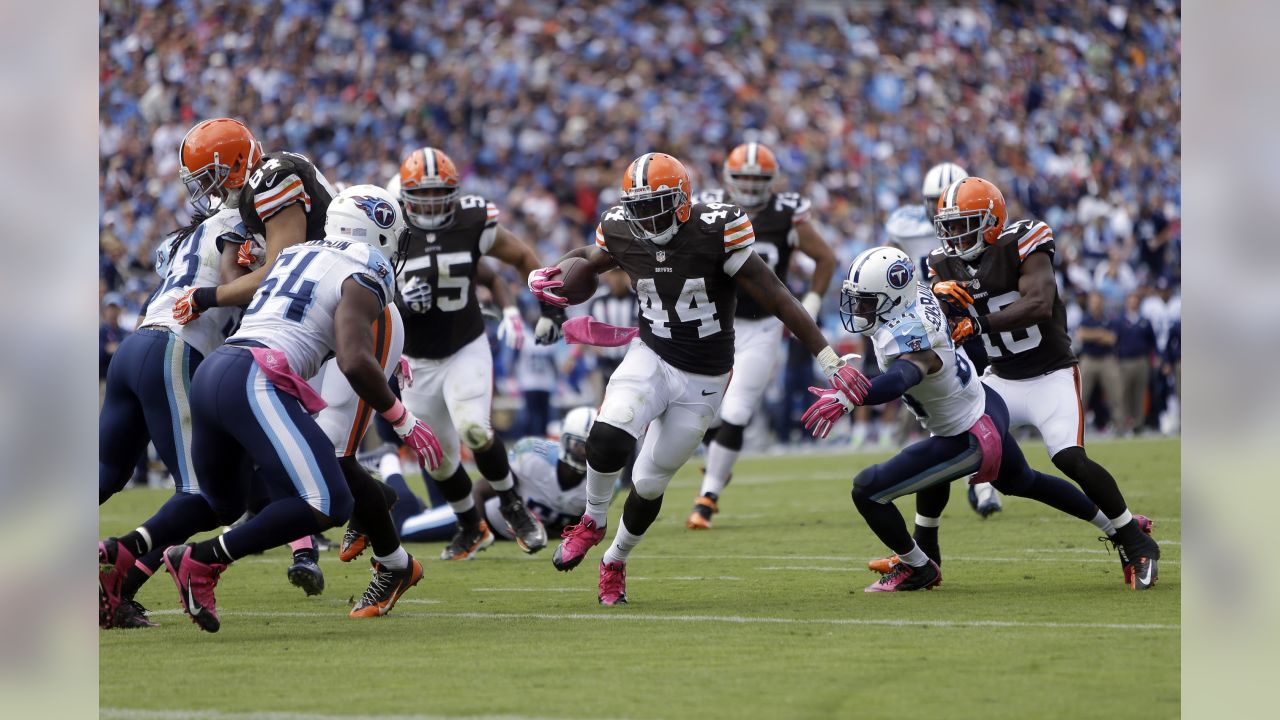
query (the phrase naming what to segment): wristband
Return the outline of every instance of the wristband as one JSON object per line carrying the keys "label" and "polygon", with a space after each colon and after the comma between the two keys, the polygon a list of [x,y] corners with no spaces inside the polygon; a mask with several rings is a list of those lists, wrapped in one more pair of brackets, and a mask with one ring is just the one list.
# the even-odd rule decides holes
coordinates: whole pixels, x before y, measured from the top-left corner
{"label": "wristband", "polygon": [[200,311],[216,307],[218,307],[216,286],[198,287],[193,294],[192,298]]}
{"label": "wristband", "polygon": [[397,398],[391,407],[385,411],[380,412],[380,415],[395,427],[403,422],[408,413],[401,400]]}
{"label": "wristband", "polygon": [[830,346],[826,346],[820,351],[816,358],[825,375],[829,376],[835,373],[843,363],[840,358]]}

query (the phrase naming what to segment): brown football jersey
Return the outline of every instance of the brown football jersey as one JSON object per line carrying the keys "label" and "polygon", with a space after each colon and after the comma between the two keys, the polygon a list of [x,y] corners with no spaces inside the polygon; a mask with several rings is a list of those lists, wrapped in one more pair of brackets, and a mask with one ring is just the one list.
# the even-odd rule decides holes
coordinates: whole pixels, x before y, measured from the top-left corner
{"label": "brown football jersey", "polygon": [[[755,233],[754,250],[785,285],[791,262],[791,255],[798,242],[797,226],[809,221],[811,202],[795,192],[772,194],[763,207],[748,214]],[[747,319],[759,319],[772,316],[746,291],[738,291],[736,317]],[[719,202],[728,202],[727,193],[721,189],[712,189],[700,193],[698,200],[704,203]]]}
{"label": "brown football jersey", "polygon": [[736,205],[717,203],[695,203],[690,215],[667,244],[661,246],[633,237],[619,205],[609,209],[602,216],[596,232],[596,245],[608,253],[629,276],[637,295],[640,314],[640,339],[665,361],[679,369],[695,374],[720,375],[732,370],[734,357],[734,337],[733,320],[736,303],[736,286],[732,277],[751,253],[755,234],[748,216]]}
{"label": "brown football jersey", "polygon": [[[928,256],[930,282],[945,280],[966,282],[975,303],[968,310],[976,317],[996,313],[1021,297],[1018,289],[1022,262],[1034,252],[1055,253],[1053,232],[1045,222],[1022,220],[1007,225],[995,244],[985,250],[974,265],[948,255],[939,247]],[[1017,380],[1030,378],[1076,364],[1066,326],[1065,308],[1055,286],[1052,316],[1048,321],[1020,330],[981,335],[989,357],[992,370],[998,377]]]}

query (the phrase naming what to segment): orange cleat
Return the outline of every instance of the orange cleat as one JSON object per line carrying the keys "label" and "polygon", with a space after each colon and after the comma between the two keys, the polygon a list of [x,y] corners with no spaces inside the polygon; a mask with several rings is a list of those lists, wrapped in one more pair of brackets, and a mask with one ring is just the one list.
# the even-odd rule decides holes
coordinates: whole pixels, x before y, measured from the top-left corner
{"label": "orange cleat", "polygon": [[893,572],[894,566],[900,564],[900,559],[896,554],[889,557],[876,559],[868,562],[868,568],[873,571],[883,575],[887,575]]}
{"label": "orange cleat", "polygon": [[423,575],[423,567],[418,560],[410,556],[408,568],[401,570],[392,570],[383,566],[375,560],[370,560],[373,567],[373,577],[370,584],[350,613],[350,617],[356,618],[371,617],[379,617],[389,613],[401,596],[411,587],[417,584]]}
{"label": "orange cleat", "polygon": [[703,496],[699,496],[696,500],[692,511],[686,522],[686,528],[706,530],[712,529],[711,516],[718,513],[718,507],[716,501],[709,497]]}

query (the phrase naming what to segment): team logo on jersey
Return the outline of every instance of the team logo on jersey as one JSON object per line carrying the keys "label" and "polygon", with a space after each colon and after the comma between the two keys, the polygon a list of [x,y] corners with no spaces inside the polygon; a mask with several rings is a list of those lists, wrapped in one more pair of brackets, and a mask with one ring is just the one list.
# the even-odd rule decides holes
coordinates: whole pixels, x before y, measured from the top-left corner
{"label": "team logo on jersey", "polygon": [[913,274],[913,266],[910,262],[903,260],[899,260],[891,265],[887,271],[887,279],[890,285],[896,289],[902,289],[911,281]]}
{"label": "team logo on jersey", "polygon": [[373,196],[356,196],[354,200],[356,205],[365,212],[370,219],[381,228],[389,228],[394,224],[396,216],[396,209],[387,201]]}
{"label": "team logo on jersey", "polygon": [[662,250],[656,251],[656,258],[657,262],[662,263],[660,262],[665,262],[666,256],[666,252]]}
{"label": "team logo on jersey", "polygon": [[921,351],[923,348],[923,339],[917,336],[908,337],[908,345],[911,350],[915,352]]}
{"label": "team logo on jersey", "polygon": [[980,282],[976,277],[969,283],[969,288],[973,290],[979,290],[981,285]]}

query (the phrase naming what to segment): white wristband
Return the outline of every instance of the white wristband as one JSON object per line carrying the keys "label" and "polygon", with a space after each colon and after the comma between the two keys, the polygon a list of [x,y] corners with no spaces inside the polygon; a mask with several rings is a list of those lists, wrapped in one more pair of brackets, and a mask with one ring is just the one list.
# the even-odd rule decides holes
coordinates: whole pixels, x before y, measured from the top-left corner
{"label": "white wristband", "polygon": [[833,375],[838,369],[844,365],[844,362],[829,345],[820,351],[816,358],[825,376],[829,377]]}

